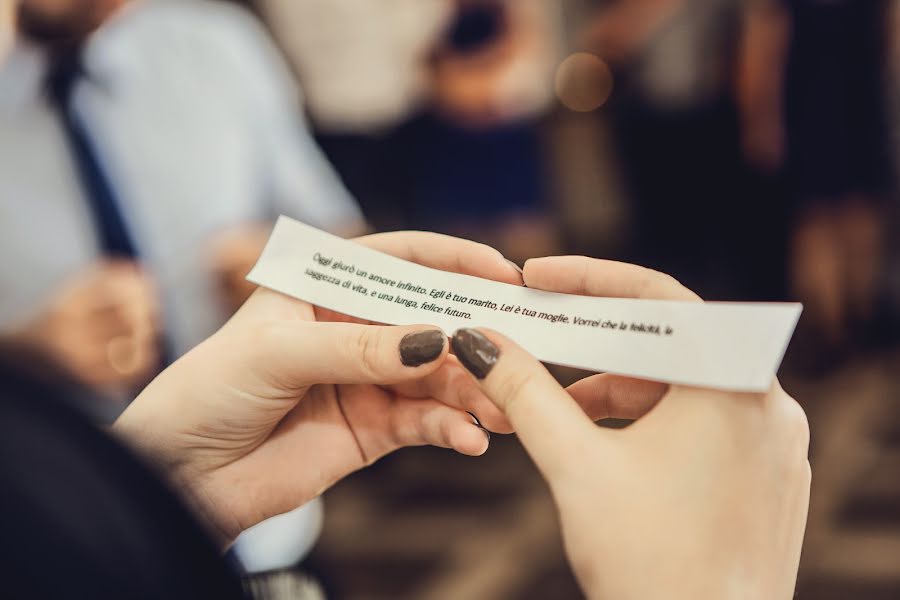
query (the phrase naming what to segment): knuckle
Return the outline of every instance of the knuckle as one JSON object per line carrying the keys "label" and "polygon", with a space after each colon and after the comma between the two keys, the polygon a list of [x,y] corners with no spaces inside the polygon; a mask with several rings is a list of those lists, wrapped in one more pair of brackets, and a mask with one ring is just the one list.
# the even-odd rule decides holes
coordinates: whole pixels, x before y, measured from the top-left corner
{"label": "knuckle", "polygon": [[364,328],[361,333],[353,338],[351,352],[359,359],[361,368],[368,378],[375,378],[380,372],[380,337],[375,334],[370,328]]}
{"label": "knuckle", "polygon": [[502,409],[507,415],[519,409],[519,408],[526,399],[528,393],[528,389],[534,385],[535,381],[535,375],[531,372],[524,372],[512,371],[499,378],[496,385],[499,393],[500,404]]}

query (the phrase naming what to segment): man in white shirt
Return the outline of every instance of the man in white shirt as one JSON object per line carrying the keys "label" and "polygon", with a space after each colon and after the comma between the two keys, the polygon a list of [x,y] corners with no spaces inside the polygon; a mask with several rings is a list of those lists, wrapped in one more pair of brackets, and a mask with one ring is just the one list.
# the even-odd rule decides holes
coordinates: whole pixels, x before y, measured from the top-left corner
{"label": "man in white shirt", "polygon": [[[260,249],[270,219],[281,212],[342,234],[363,228],[362,214],[311,139],[302,120],[297,92],[279,56],[254,20],[234,6],[204,1],[183,2],[107,0],[25,0],[21,6],[20,35],[10,57],[0,68],[0,250],[0,330],[31,329],[77,372],[80,357],[96,355],[115,365],[121,330],[153,332],[160,311],[168,357],[175,357],[213,332],[244,292],[237,283]],[[66,59],[73,63],[62,93],[51,92],[53,71]],[[93,381],[86,366],[83,379],[91,383],[117,383],[115,372],[133,376],[136,369],[126,364]],[[119,327],[83,327],[83,320],[117,312]],[[112,330],[107,340],[72,332]],[[125,243],[108,244],[111,212],[114,238],[125,238]],[[145,363],[156,358],[142,343],[142,354]],[[92,343],[102,349],[90,354]]]}
{"label": "man in white shirt", "polygon": [[[150,375],[166,353],[171,359],[211,334],[246,293],[242,277],[259,252],[270,218],[282,212],[335,232],[350,234],[365,227],[361,213],[307,133],[291,78],[259,26],[236,7],[204,1],[184,2],[105,0],[25,0],[20,9],[20,38],[5,64],[0,61],[0,304],[0,333],[22,335],[40,346],[90,386],[122,388]],[[238,540],[235,550],[249,569],[282,566],[303,556],[315,541],[321,521],[321,505],[315,501]],[[166,350],[155,345],[161,321]]]}

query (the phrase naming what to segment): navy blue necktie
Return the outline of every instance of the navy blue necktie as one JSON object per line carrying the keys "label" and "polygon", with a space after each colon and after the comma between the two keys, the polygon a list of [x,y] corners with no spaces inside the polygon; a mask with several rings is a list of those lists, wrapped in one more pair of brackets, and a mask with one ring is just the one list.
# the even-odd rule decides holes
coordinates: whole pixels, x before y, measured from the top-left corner
{"label": "navy blue necktie", "polygon": [[82,122],[75,113],[72,104],[72,96],[77,83],[84,75],[80,60],[80,53],[75,50],[56,60],[52,66],[47,82],[49,96],[57,111],[75,162],[82,187],[91,209],[101,247],[106,256],[132,259],[137,257],[137,251],[122,215],[119,200],[105,170],[97,155],[95,146]]}
{"label": "navy blue necktie", "polygon": [[[121,212],[119,200],[101,161],[98,157],[92,140],[84,125],[75,113],[72,103],[72,96],[77,83],[85,74],[80,61],[80,52],[74,51],[63,56],[54,62],[47,80],[47,89],[50,99],[59,115],[78,173],[79,178],[93,216],[101,248],[105,256],[113,258],[138,259],[138,253]],[[162,365],[170,364],[173,353],[164,336],[160,340]]]}

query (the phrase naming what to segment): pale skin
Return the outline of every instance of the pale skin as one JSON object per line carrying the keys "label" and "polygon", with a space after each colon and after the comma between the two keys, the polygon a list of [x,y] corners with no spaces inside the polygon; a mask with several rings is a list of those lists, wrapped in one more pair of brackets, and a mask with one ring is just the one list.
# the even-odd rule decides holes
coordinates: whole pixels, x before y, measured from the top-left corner
{"label": "pale skin", "polygon": [[[766,394],[743,394],[655,384],[606,375],[590,376],[564,391],[538,361],[499,333],[483,331],[501,350],[499,361],[479,386],[502,409],[548,482],[559,510],[567,555],[584,590],[590,598],[642,599],[649,598],[792,598],[808,509],[811,474],[807,457],[809,430],[802,408],[775,382]],[[556,257],[532,260],[525,264],[524,281],[529,287],[584,295],[685,300],[699,299],[670,277],[639,267],[579,257]],[[578,403],[594,414],[638,420],[624,431],[597,428]]]}
{"label": "pale skin", "polygon": [[160,320],[157,292],[150,278],[139,266],[127,261],[102,261],[75,274],[53,291],[36,316],[11,333],[21,342],[40,349],[77,380],[90,387],[125,386],[145,383],[158,367],[160,359],[159,344]]}
{"label": "pale skin", "polygon": [[[405,334],[434,328],[427,326],[385,327],[370,325],[260,288],[218,333],[183,357],[153,381],[116,423],[114,429],[166,466],[175,479],[185,487],[223,544],[228,544],[242,530],[266,518],[292,509],[314,498],[338,480],[400,447],[429,444],[476,456],[488,449],[488,438],[467,412],[471,412],[493,431],[510,431],[508,423],[457,363],[447,360],[448,343],[437,360],[414,368],[402,365],[398,345]],[[520,285],[522,276],[497,251],[482,245],[435,234],[399,233],[362,237],[359,243],[434,267]]]}
{"label": "pale skin", "polygon": [[[593,598],[791,598],[807,512],[810,476],[806,454],[808,430],[802,410],[775,382],[767,394],[739,394],[679,387],[609,375],[595,375],[563,390],[537,360],[496,332],[485,332],[502,349],[499,361],[484,380],[473,379],[445,347],[437,360],[415,368],[401,365],[397,350],[401,336],[428,326],[384,327],[365,323],[260,289],[222,330],[158,377],[116,423],[115,430],[162,464],[190,495],[224,545],[246,527],[312,499],[338,480],[402,446],[432,444],[475,456],[487,450],[488,440],[465,411],[473,412],[491,431],[516,431],[548,482],[559,509],[568,556],[587,595]],[[529,260],[523,278],[529,287],[593,295],[698,300],[668,276],[634,266],[575,257]],[[396,233],[364,237],[360,243],[431,266],[520,285],[520,274],[491,248],[434,234]],[[609,415],[639,420],[624,432],[595,428],[593,421]]]}

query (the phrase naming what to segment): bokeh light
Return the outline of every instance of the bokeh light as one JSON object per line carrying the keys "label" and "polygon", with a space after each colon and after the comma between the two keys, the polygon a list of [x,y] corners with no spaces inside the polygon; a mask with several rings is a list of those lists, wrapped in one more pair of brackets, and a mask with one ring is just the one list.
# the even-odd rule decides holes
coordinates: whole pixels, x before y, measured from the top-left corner
{"label": "bokeh light", "polygon": [[555,84],[556,93],[561,103],[571,110],[578,112],[589,112],[597,109],[604,105],[611,95],[613,88],[613,75],[608,65],[600,58],[593,54],[585,52],[578,52],[570,55],[560,64],[556,71]]}

